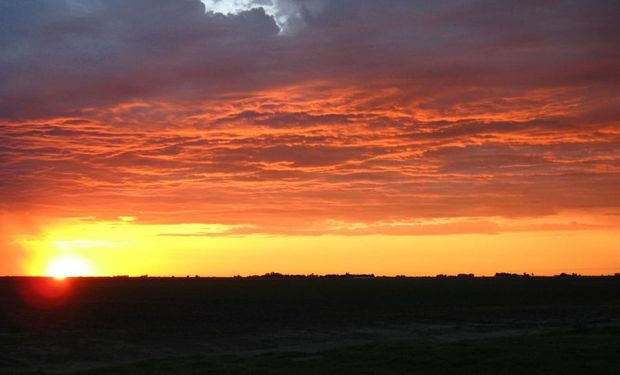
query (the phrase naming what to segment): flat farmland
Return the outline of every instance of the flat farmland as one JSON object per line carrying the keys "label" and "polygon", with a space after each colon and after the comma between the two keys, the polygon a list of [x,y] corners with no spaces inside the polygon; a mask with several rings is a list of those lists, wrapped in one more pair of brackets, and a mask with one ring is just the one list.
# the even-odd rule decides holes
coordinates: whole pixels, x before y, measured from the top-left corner
{"label": "flat farmland", "polygon": [[0,372],[10,374],[84,373],[89,374],[211,374],[298,374],[503,373],[607,373],[620,366],[620,277],[516,277],[485,278],[459,277],[415,278],[347,277],[170,278],[73,278],[62,280],[38,278],[0,278]]}

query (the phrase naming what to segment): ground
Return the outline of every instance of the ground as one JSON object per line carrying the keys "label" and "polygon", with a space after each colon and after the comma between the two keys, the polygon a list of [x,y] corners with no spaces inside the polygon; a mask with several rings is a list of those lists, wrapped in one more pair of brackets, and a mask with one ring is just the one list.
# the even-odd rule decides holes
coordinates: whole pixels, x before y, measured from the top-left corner
{"label": "ground", "polygon": [[182,278],[136,278],[67,279],[65,295],[45,304],[32,301],[32,283],[42,283],[42,279],[0,278],[0,301],[3,313],[0,322],[0,373],[15,374],[311,374],[453,374],[457,373],[528,374],[611,373],[620,366],[620,277],[565,277],[545,278],[512,276],[489,278],[452,277],[446,278],[256,278],[234,279]]}

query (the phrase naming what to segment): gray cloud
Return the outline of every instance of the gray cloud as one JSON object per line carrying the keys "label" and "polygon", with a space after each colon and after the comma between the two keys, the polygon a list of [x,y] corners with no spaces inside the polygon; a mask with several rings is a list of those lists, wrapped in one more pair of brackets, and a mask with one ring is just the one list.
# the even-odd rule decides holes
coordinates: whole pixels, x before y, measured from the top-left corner
{"label": "gray cloud", "polygon": [[521,96],[531,90],[589,86],[590,93],[618,83],[619,41],[620,30],[615,19],[620,7],[616,1],[571,1],[500,3],[492,1],[439,1],[435,2],[400,0],[376,1],[278,0],[278,9],[287,14],[288,32],[281,34],[275,20],[259,7],[236,14],[205,13],[204,5],[198,0],[137,0],[131,1],[65,0],[1,0],[0,8],[0,116],[7,118],[32,117],[79,113],[85,108],[107,106],[130,100],[200,101],[227,95],[246,95],[255,91],[316,80],[329,80],[335,84],[397,88],[395,94],[374,104],[395,103],[414,104],[446,113],[454,112],[461,105],[495,97]]}

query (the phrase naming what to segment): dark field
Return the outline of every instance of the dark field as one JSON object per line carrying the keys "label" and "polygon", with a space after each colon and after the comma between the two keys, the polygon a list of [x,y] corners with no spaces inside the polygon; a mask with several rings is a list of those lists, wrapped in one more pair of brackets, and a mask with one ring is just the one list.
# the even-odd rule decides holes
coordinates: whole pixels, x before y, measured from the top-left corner
{"label": "dark field", "polygon": [[44,279],[0,278],[0,373],[177,374],[478,374],[615,374],[620,367],[620,277],[507,277],[485,278],[446,278],[258,278],[238,279],[158,278],[70,279],[60,282]]}

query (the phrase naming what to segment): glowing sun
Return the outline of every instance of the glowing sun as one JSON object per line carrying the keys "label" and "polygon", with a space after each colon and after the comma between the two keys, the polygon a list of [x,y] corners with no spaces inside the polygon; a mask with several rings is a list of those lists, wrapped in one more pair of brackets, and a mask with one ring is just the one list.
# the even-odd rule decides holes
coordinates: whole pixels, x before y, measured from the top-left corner
{"label": "glowing sun", "polygon": [[68,277],[85,276],[90,276],[94,273],[91,265],[84,259],[76,257],[64,257],[51,260],[48,264],[46,274],[57,279],[63,279]]}

